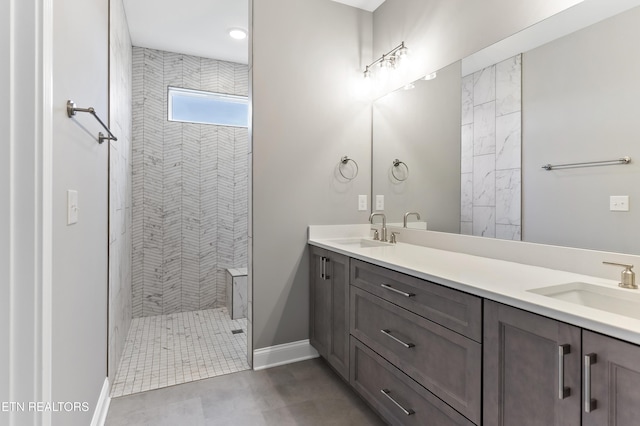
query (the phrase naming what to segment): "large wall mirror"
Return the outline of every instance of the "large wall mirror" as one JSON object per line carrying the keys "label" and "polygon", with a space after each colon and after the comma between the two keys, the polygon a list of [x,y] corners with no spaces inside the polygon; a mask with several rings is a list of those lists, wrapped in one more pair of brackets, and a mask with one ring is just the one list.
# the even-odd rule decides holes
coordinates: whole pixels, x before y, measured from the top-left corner
{"label": "large wall mirror", "polygon": [[[401,223],[405,212],[419,212],[421,219],[419,223],[411,216],[412,227],[442,231],[640,255],[640,56],[637,45],[640,35],[640,1],[585,1],[475,55],[440,70],[435,79],[418,80],[405,90],[399,90],[377,99],[373,106],[372,200],[384,195],[384,209],[389,223]],[[545,170],[542,165],[616,160],[626,156],[632,159],[629,164],[602,165]],[[628,211],[617,211],[611,206],[612,196],[629,196]],[[475,94],[474,102],[469,103],[469,93]]]}

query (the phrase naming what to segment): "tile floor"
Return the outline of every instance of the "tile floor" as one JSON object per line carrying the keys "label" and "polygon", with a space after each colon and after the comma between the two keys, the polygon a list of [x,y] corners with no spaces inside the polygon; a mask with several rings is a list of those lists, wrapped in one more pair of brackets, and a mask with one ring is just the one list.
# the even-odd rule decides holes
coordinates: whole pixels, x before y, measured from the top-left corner
{"label": "tile floor", "polygon": [[266,426],[302,425],[307,426],[381,426],[385,424],[353,391],[350,387],[333,372],[323,360],[318,358],[259,371],[246,371],[123,397],[112,399],[105,426],[139,426],[143,425],[164,426]]}
{"label": "tile floor", "polygon": [[[226,308],[215,309],[137,318],[133,318],[118,370],[112,386],[111,397],[117,397],[213,377],[249,369],[246,354],[246,318],[231,321]],[[242,329],[243,333],[233,334],[232,331]]]}

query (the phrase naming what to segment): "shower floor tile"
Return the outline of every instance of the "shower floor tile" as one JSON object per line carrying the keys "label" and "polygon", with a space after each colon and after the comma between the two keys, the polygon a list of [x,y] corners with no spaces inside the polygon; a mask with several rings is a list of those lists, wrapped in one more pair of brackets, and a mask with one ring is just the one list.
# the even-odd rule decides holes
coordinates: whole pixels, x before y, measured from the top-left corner
{"label": "shower floor tile", "polygon": [[206,310],[138,318],[133,318],[118,370],[111,389],[111,397],[117,397],[250,369],[246,357],[247,322],[246,318],[234,320],[230,318],[226,308]]}

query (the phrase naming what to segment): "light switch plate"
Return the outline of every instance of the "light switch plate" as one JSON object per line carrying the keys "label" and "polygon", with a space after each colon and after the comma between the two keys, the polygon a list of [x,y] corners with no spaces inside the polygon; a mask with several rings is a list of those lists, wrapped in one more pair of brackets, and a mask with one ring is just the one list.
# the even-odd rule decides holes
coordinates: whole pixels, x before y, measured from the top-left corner
{"label": "light switch plate", "polygon": [[629,211],[629,196],[610,196],[610,211]]}
{"label": "light switch plate", "polygon": [[75,190],[67,190],[67,225],[71,225],[78,222],[78,192]]}
{"label": "light switch plate", "polygon": [[375,209],[376,211],[380,211],[384,210],[384,195],[376,195],[376,207]]}
{"label": "light switch plate", "polygon": [[358,211],[366,211],[368,210],[367,203],[367,195],[359,195],[358,198]]}

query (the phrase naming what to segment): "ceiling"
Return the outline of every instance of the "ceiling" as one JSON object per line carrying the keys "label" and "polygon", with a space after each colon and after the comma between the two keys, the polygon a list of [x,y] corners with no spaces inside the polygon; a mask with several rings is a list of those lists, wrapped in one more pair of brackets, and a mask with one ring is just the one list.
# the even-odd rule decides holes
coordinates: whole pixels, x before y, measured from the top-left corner
{"label": "ceiling", "polygon": [[133,46],[150,48],[239,63],[248,63],[248,39],[240,40],[231,39],[228,34],[229,28],[241,28],[248,31],[248,1],[231,0],[123,0]]}
{"label": "ceiling", "polygon": [[376,10],[385,0],[333,0],[333,1],[351,6],[372,12]]}
{"label": "ceiling", "polygon": [[[133,46],[143,47],[239,63],[248,63],[248,39],[239,41],[230,38],[227,31],[231,28],[241,28],[248,31],[248,0],[123,0]],[[332,0],[337,2],[369,11],[373,11],[386,0]]]}

